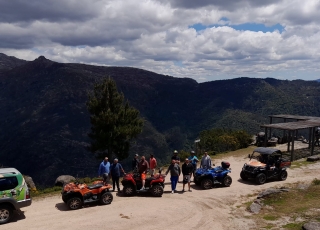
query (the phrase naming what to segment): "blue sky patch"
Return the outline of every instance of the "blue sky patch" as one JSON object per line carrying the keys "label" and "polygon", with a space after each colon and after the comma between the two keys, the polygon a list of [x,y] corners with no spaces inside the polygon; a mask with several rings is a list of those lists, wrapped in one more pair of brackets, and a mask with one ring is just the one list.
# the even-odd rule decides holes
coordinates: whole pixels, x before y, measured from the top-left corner
{"label": "blue sky patch", "polygon": [[[235,25],[231,25],[227,24],[224,26],[228,26],[235,29],[235,30],[252,31],[259,32],[257,31],[268,32],[272,32],[276,30],[277,30],[281,33],[283,32],[284,28],[281,24],[276,24],[269,27],[263,24],[249,23],[245,23],[243,24]],[[200,23],[198,23],[190,26],[189,27],[189,28],[193,28],[197,31],[205,30],[205,29],[213,27],[220,27],[225,25],[213,24],[215,25],[209,25],[207,26]],[[226,18],[222,18],[221,21],[226,21],[227,23],[227,19]]]}

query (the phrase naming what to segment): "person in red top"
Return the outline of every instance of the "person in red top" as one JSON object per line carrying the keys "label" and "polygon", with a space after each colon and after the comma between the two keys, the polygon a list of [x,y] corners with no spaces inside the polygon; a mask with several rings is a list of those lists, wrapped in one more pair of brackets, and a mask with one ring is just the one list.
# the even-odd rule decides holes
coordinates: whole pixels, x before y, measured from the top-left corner
{"label": "person in red top", "polygon": [[153,154],[150,154],[150,158],[149,163],[150,170],[149,171],[151,176],[154,176],[155,170],[157,166],[157,162],[156,159],[155,159]]}
{"label": "person in red top", "polygon": [[145,160],[145,156],[141,156],[141,159],[138,166],[138,169],[141,176],[142,184],[142,188],[139,190],[145,190],[145,183],[146,177],[146,173],[149,168],[149,163]]}

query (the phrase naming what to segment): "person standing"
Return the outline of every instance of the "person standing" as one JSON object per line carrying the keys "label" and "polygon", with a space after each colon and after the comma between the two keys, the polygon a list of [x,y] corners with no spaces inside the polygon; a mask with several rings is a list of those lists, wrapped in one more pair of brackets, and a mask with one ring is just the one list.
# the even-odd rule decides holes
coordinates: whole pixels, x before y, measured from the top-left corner
{"label": "person standing", "polygon": [[119,161],[117,160],[119,159],[115,158],[113,163],[110,168],[110,173],[112,178],[113,184],[113,191],[115,191],[115,185],[117,185],[118,192],[120,192],[119,181],[120,175],[121,177],[121,171],[123,174],[125,173],[121,164],[117,162]]}
{"label": "person standing", "polygon": [[197,168],[197,162],[199,162],[198,158],[195,156],[195,152],[193,151],[191,151],[190,154],[191,155],[188,159],[191,164],[192,164],[193,168],[193,177]]}
{"label": "person standing", "polygon": [[135,155],[132,161],[132,171],[134,171],[138,169],[139,160],[138,159],[138,154],[135,154]]}
{"label": "person standing", "polygon": [[110,162],[108,162],[108,157],[105,157],[103,161],[101,163],[99,167],[98,173],[98,177],[102,177],[103,175],[104,174],[108,174],[105,176],[109,176],[110,170]]}
{"label": "person standing", "polygon": [[141,156],[141,159],[139,163],[138,170],[141,176],[142,184],[142,188],[139,190],[145,190],[145,183],[147,170],[149,169],[149,165],[147,161],[145,160],[145,156]]}
{"label": "person standing", "polygon": [[211,159],[207,152],[204,152],[204,155],[201,160],[201,166],[199,167],[206,169],[210,169],[212,164]]}
{"label": "person standing", "polygon": [[175,163],[180,164],[180,157],[178,155],[178,151],[176,150],[174,150],[173,157],[172,155],[171,160],[175,160]]}
{"label": "person standing", "polygon": [[150,154],[150,158],[149,163],[150,171],[149,171],[151,176],[154,176],[155,170],[157,166],[157,162],[156,159],[153,154]]}
{"label": "person standing", "polygon": [[170,174],[171,176],[170,178],[171,182],[172,192],[173,194],[176,190],[176,187],[179,177],[181,173],[180,167],[178,163],[177,164],[175,160],[172,160],[172,161],[166,172],[166,176],[170,170]]}
{"label": "person standing", "polygon": [[185,184],[188,183],[188,191],[191,192],[190,184],[191,178],[190,180],[193,170],[194,172],[193,166],[190,162],[188,158],[186,158],[184,164],[182,166],[183,182],[183,187],[182,192],[186,191],[185,190]]}

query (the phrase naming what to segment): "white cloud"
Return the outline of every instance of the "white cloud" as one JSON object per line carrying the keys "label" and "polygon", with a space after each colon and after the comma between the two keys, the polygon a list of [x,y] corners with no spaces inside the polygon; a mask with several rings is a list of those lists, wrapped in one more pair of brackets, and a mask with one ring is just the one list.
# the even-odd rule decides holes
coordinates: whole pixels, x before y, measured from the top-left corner
{"label": "white cloud", "polygon": [[[38,56],[43,55],[52,60],[63,62],[78,62],[102,65],[132,66],[178,77],[190,77],[200,81],[243,76],[279,76],[279,70],[283,79],[292,70],[307,71],[310,77],[319,76],[320,44],[320,1],[316,0],[297,1],[299,0],[263,1],[246,0],[238,1],[184,1],[180,0],[170,1],[144,0],[140,1],[128,0],[83,0],[79,1],[69,0],[32,0],[26,1],[18,0],[6,1],[0,0],[0,52],[15,56],[23,59],[32,60]],[[240,25],[246,23],[264,24],[270,26],[277,24],[284,26],[284,31],[264,32],[245,30],[236,30],[227,25],[223,26],[208,28],[198,32],[189,26],[199,23],[206,25],[222,25],[226,23],[222,18],[227,18],[230,25]]]}

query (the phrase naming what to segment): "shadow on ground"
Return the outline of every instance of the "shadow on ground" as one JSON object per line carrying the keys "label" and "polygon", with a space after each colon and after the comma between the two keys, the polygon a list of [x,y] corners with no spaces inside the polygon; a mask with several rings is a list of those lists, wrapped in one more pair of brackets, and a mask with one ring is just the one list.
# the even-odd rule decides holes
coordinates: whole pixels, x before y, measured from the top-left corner
{"label": "shadow on ground", "polygon": [[14,213],[9,223],[6,224],[8,224],[13,223],[24,219],[27,217],[24,215],[24,211],[18,210],[17,210],[12,213]]}

